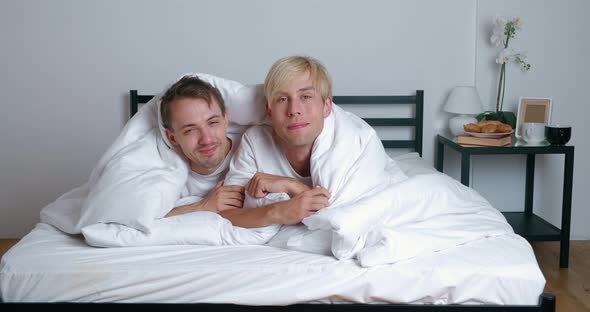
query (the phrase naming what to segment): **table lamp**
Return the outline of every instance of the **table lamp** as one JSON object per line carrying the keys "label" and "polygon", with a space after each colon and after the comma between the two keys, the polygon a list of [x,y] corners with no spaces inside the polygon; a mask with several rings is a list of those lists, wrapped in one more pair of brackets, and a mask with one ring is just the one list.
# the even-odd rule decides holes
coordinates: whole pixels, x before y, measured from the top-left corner
{"label": "table lamp", "polygon": [[464,134],[464,125],[470,123],[477,123],[475,116],[483,111],[482,103],[476,88],[471,86],[458,86],[453,89],[448,98],[444,107],[444,111],[458,115],[449,119],[449,127],[453,135],[457,136],[458,135]]}

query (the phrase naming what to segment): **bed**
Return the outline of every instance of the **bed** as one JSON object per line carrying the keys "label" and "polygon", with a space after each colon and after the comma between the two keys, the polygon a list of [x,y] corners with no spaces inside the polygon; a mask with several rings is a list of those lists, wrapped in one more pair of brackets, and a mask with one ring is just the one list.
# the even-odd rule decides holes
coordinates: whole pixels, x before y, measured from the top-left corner
{"label": "bed", "polygon": [[[61,309],[111,309],[239,311],[397,311],[555,311],[555,295],[542,292],[545,282],[528,242],[518,235],[493,237],[472,242],[426,256],[369,268],[361,267],[353,260],[337,260],[333,257],[268,246],[207,246],[187,245],[109,248],[88,247],[81,235],[68,235],[47,224],[40,223],[3,256],[1,264],[0,287],[3,311],[29,307],[57,307]],[[422,159],[423,91],[418,89],[413,96],[336,96],[333,101],[340,105],[409,105],[413,116],[401,118],[363,118],[374,127],[408,127],[413,130],[411,139],[389,139],[381,141],[387,149],[412,149],[395,157],[406,174],[415,175],[436,171],[431,165]],[[148,102],[152,97],[130,90],[130,116],[138,112],[139,104]]]}

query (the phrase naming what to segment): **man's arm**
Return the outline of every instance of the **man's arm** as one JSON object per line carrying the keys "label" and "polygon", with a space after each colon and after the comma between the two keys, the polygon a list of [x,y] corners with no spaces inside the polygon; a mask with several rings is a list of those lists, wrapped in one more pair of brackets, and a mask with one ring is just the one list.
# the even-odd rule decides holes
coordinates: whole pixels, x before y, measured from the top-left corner
{"label": "man's arm", "polygon": [[260,198],[264,197],[270,193],[287,193],[291,199],[292,198],[306,190],[310,190],[311,188],[303,183],[299,182],[297,179],[293,178],[257,172],[245,186],[245,190],[247,193],[255,198]]}
{"label": "man's arm", "polygon": [[223,180],[218,182],[212,190],[201,200],[192,204],[176,207],[166,214],[165,217],[169,217],[199,211],[205,211],[218,212],[229,209],[241,208],[244,200],[244,188],[236,185],[228,186],[223,186]]}
{"label": "man's arm", "polygon": [[235,226],[250,228],[262,227],[274,224],[296,224],[300,222],[305,218],[328,206],[330,194],[325,188],[319,187],[303,191],[286,201],[279,202],[255,208],[242,208],[225,210],[218,213],[229,221]]}
{"label": "man's arm", "polygon": [[[246,131],[242,138],[238,151],[232,158],[229,171],[225,179],[225,185],[242,185],[247,188],[248,195],[254,198],[263,198],[269,193],[287,193],[291,199],[255,208],[230,209],[220,212],[221,216],[230,220],[233,225],[248,228],[262,227],[274,224],[294,224],[299,222],[307,216],[328,205],[327,199],[330,195],[324,188],[311,190],[305,185],[294,179],[258,173],[259,169],[254,150],[254,146],[258,146],[259,152],[273,153],[269,150],[261,149],[265,145],[264,134],[261,128],[253,127]],[[276,188],[270,187],[274,184],[280,186]],[[277,181],[281,183],[271,183]]]}

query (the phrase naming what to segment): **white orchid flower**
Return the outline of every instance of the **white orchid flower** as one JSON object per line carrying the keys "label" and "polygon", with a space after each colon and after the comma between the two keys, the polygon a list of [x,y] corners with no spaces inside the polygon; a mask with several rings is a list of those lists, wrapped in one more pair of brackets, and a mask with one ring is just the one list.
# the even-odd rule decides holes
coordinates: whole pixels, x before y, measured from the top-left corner
{"label": "white orchid flower", "polygon": [[522,26],[522,19],[521,21],[520,17],[513,17],[512,22],[513,24],[516,29],[520,29]]}
{"label": "white orchid flower", "polygon": [[496,63],[499,64],[506,64],[514,57],[515,53],[512,49],[505,48],[507,49],[503,49],[498,55],[496,59]]}
{"label": "white orchid flower", "polygon": [[513,42],[512,38],[515,38],[517,32],[522,26],[522,20],[518,17],[514,17],[508,18],[496,15],[494,19],[494,26],[490,41],[497,46],[502,46],[502,49],[496,57],[495,62],[500,65],[500,72],[496,106],[496,112],[502,111],[505,90],[506,74],[506,65],[512,61],[520,65],[523,71],[527,71],[531,69],[532,65],[526,62],[527,52],[516,52],[512,49],[508,49],[508,43]]}
{"label": "white orchid flower", "polygon": [[505,17],[501,16],[496,16],[494,20],[495,28],[497,28],[503,30],[504,30],[506,25],[508,21],[509,20]]}
{"label": "white orchid flower", "polygon": [[496,46],[500,46],[504,44],[504,39],[505,37],[503,28],[502,30],[495,28],[491,37],[490,38],[491,43],[495,45]]}
{"label": "white orchid flower", "polygon": [[496,46],[501,46],[504,44],[506,37],[505,31],[507,23],[508,23],[508,19],[502,16],[496,16],[494,19],[494,26],[492,35],[490,38],[491,43],[495,45]]}

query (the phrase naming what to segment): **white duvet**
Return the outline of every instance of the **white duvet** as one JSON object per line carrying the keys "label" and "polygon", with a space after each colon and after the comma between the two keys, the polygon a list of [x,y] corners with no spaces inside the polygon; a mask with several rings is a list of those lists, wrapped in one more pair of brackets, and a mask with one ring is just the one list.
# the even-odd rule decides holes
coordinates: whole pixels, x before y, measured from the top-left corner
{"label": "white duvet", "polygon": [[[313,252],[329,252],[339,259],[356,258],[362,266],[368,266],[389,263],[448,248],[486,237],[512,233],[512,229],[501,214],[475,191],[442,174],[424,174],[408,178],[393,159],[387,155],[375,131],[359,118],[335,105],[313,147],[311,163],[312,182],[327,188],[332,195],[329,207],[304,220],[304,226],[298,228],[275,226],[257,229],[246,229],[232,226],[230,222],[214,213],[199,212],[168,218],[162,218],[173,207],[200,198],[180,198],[180,192],[186,181],[188,170],[185,160],[171,148],[163,135],[159,120],[159,97],[157,96],[132,118],[94,169],[88,183],[65,194],[41,211],[42,222],[53,225],[68,233],[82,233],[89,245],[103,247],[184,244],[209,245],[264,244],[280,245],[282,241],[287,242],[284,247],[293,246],[295,238],[308,237],[296,243],[297,249]],[[242,132],[247,125],[264,123],[264,113],[260,95],[260,86],[245,86],[235,82],[204,74],[197,74],[219,88],[225,99],[230,119],[230,131]],[[271,194],[257,203],[262,204],[285,199],[285,194]]]}
{"label": "white duvet", "polygon": [[[312,252],[328,252],[339,259],[357,258],[363,267],[389,263],[456,246],[487,237],[513,233],[504,216],[474,190],[441,173],[420,174],[409,177],[400,169],[398,162],[387,155],[375,130],[357,116],[333,104],[333,111],[325,120],[324,128],[314,143],[310,165],[313,186],[326,187],[331,195],[330,206],[303,220],[304,226],[283,226],[268,244],[276,246]],[[258,146],[262,140],[253,139],[249,147],[254,155],[244,155],[245,160],[233,162],[225,182],[244,184],[263,166],[264,159],[248,160],[265,153],[266,149]],[[246,136],[254,138],[265,133],[263,128],[248,130]],[[267,204],[272,198],[266,197],[261,205]],[[284,197],[275,196],[276,200],[284,200]],[[264,172],[269,173],[273,171],[265,167]],[[269,231],[278,229],[270,226]]]}
{"label": "white duvet", "polygon": [[326,119],[325,130],[320,137],[320,142],[329,142],[314,147],[311,170],[319,185],[327,185],[334,198],[329,207],[304,220],[309,229],[332,230],[331,252],[339,259],[357,257],[361,265],[370,266],[394,262],[428,252],[438,251],[485,237],[513,233],[512,229],[502,214],[474,190],[443,174],[419,175],[407,178],[394,161],[385,152],[375,131],[356,116],[335,107],[331,117]]}
{"label": "white duvet", "polygon": [[[141,108],[125,127],[94,168],[87,183],[63,195],[41,210],[41,221],[55,226],[66,233],[74,234],[83,233],[89,244],[95,246],[129,246],[175,244],[249,244],[253,238],[258,242],[256,233],[245,229],[234,227],[226,220],[215,214],[203,213],[171,218],[162,218],[166,213],[177,206],[197,201],[199,197],[180,197],[188,176],[189,168],[186,161],[169,143],[164,133],[159,112],[160,98],[160,93]],[[241,134],[250,125],[263,123],[265,118],[263,107],[262,85],[244,85],[237,82],[206,74],[187,74],[196,75],[219,89],[224,99],[230,123],[227,132]],[[252,233],[252,235],[242,237],[241,233]]]}

